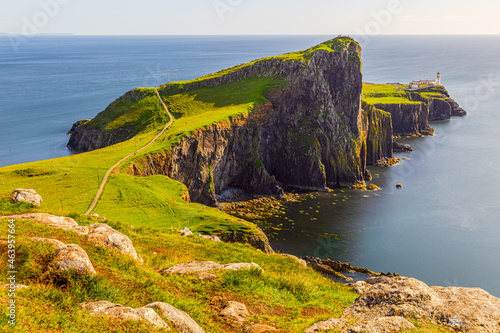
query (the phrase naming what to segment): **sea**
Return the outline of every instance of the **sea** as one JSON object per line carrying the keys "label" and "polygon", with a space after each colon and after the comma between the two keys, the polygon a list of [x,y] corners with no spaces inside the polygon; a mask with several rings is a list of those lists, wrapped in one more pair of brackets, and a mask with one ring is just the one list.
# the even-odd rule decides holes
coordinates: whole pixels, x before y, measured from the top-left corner
{"label": "sea", "polygon": [[[468,112],[468,116],[432,123],[437,135],[430,137],[400,139],[415,148],[412,154],[395,154],[405,159],[400,165],[389,168],[370,167],[375,183],[382,189],[373,193],[338,188],[332,193],[316,193],[300,203],[288,203],[285,208],[287,217],[277,217],[268,222],[270,241],[275,250],[300,256],[308,255],[339,260],[380,272],[394,272],[419,279],[430,285],[479,287],[500,298],[500,147],[497,143],[500,131],[500,36],[490,35],[416,36],[359,36],[363,50],[363,81],[374,83],[407,83],[412,80],[435,78],[437,72],[441,73],[443,83],[455,100]],[[305,49],[336,36],[39,36],[22,39],[0,34],[0,167],[69,155],[67,132],[76,120],[92,118],[116,98],[133,88],[156,86],[170,81],[187,80],[259,58]],[[395,189],[398,183],[403,184],[403,189]]]}

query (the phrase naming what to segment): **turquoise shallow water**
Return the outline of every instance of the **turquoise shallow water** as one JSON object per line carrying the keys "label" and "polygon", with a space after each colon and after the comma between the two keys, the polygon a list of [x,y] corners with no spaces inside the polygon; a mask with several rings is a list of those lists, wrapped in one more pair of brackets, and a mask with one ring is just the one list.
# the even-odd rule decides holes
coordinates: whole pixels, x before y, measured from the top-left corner
{"label": "turquoise shallow water", "polygon": [[[294,222],[279,219],[272,222],[290,229],[279,232],[271,239],[274,249],[299,255],[313,255],[343,260],[378,271],[393,271],[418,278],[430,284],[480,287],[500,297],[500,149],[496,144],[500,126],[500,36],[378,36],[363,45],[363,72],[365,82],[407,82],[414,79],[433,78],[439,70],[443,75],[443,83],[453,96],[470,114],[466,117],[432,124],[437,136],[408,140],[415,150],[403,164],[389,169],[372,168],[372,173],[379,176],[373,181],[383,189],[375,193],[337,190],[335,194],[318,194],[316,199],[288,206],[288,215]],[[258,58],[307,48],[332,36],[157,37],[38,37],[21,46],[17,54],[11,47],[8,38],[0,37],[0,163],[7,165],[68,155],[66,133],[74,121],[94,116],[116,98],[133,87],[158,85],[168,81],[189,79]],[[397,192],[394,185],[401,182],[405,188]]]}

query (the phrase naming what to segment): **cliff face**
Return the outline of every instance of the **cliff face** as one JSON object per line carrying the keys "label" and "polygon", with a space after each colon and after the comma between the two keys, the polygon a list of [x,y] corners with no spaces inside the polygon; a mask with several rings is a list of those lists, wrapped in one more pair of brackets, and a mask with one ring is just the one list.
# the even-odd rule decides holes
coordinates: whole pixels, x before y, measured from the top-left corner
{"label": "cliff face", "polygon": [[[302,60],[287,60],[283,57],[269,58],[230,70],[226,73],[182,84],[167,85],[159,89],[163,96],[186,93],[209,87],[215,87],[253,77],[282,77],[287,83],[286,87],[279,87],[266,94],[267,102],[258,104],[250,114],[232,117],[226,121],[216,123],[186,135],[178,142],[164,151],[139,158],[128,168],[129,172],[137,176],[166,175],[185,184],[189,188],[191,200],[209,205],[217,204],[215,196],[231,186],[240,188],[250,193],[276,195],[283,193],[283,187],[304,190],[322,190],[327,187],[348,186],[363,180],[366,163],[373,163],[380,158],[392,156],[392,134],[390,116],[377,110],[368,108],[362,112],[361,105],[362,77],[359,45],[350,38],[338,38],[306,51]],[[84,126],[72,136],[71,146],[80,151],[92,150],[114,143],[117,136],[105,137],[105,133],[95,133]]]}
{"label": "cliff face", "polygon": [[92,120],[83,120],[76,122],[68,133],[71,136],[67,146],[74,152],[78,153],[90,151],[110,146],[127,140],[133,137],[146,128],[152,123],[157,121],[162,122],[166,119],[164,115],[152,112],[152,108],[158,109],[147,104],[159,103],[153,89],[135,89],[128,92],[111,103],[105,110],[101,112]]}
{"label": "cliff face", "polygon": [[[193,201],[211,205],[216,203],[215,194],[219,194],[229,186],[241,188],[249,193],[275,195],[281,195],[283,187],[307,190],[321,190],[329,186],[347,186],[362,180],[368,155],[369,164],[382,157],[392,157],[392,133],[389,116],[377,110],[369,110],[362,123],[360,100],[362,85],[360,50],[358,45],[353,42],[340,52],[317,51],[308,62],[287,62],[272,60],[263,62],[230,75],[232,81],[257,75],[284,75],[289,84],[286,88],[275,90],[267,96],[269,101],[259,106],[249,115],[234,117],[228,121],[211,125],[185,137],[170,150],[148,156],[131,167],[133,174],[142,176],[164,174],[187,185],[190,190],[190,196]],[[190,89],[229,83],[227,75],[216,79],[200,82]],[[364,142],[367,136],[369,143]]]}
{"label": "cliff face", "polygon": [[410,135],[422,134],[423,135],[430,135],[434,132],[429,123],[429,108],[423,103],[419,103],[415,104],[375,104],[374,106],[378,109],[388,112],[391,114],[393,130],[395,136]]}
{"label": "cliff face", "polygon": [[418,92],[407,92],[406,97],[409,101],[418,103],[408,104],[392,104],[374,103],[375,107],[390,113],[392,117],[393,128],[395,136],[412,135],[432,135],[434,132],[429,123],[430,121],[443,120],[449,119],[453,116],[466,116],[466,111],[461,108],[454,100],[450,98],[449,94],[445,88],[441,86],[426,88]]}
{"label": "cliff face", "polygon": [[391,158],[393,157],[393,128],[391,114],[381,110],[376,109],[373,105],[363,102],[362,106],[363,110],[363,128],[366,134],[366,164],[372,165],[384,157]]}

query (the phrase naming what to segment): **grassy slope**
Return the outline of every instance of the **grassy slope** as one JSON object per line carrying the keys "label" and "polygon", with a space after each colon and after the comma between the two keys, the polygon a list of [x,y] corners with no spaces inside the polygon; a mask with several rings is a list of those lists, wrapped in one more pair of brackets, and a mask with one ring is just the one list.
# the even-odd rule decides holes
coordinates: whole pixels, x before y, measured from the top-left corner
{"label": "grassy slope", "polygon": [[[17,221],[18,251],[17,267],[19,283],[30,285],[29,289],[21,291],[18,298],[20,325],[27,332],[42,332],[79,331],[94,332],[103,331],[138,332],[142,330],[125,330],[123,325],[116,325],[78,310],[78,302],[107,300],[136,308],[157,301],[167,302],[186,311],[208,332],[223,332],[221,324],[216,317],[215,310],[208,305],[212,296],[224,296],[231,300],[243,301],[254,310],[256,321],[269,323],[298,333],[320,318],[339,317],[343,309],[355,299],[356,295],[346,287],[335,283],[308,269],[301,267],[291,259],[284,258],[279,255],[266,255],[248,246],[236,244],[215,243],[201,239],[180,237],[178,233],[172,233],[153,228],[131,228],[123,223],[110,221],[106,222],[129,236],[144,259],[144,265],[139,265],[127,257],[106,249],[93,246],[85,237],[71,232],[59,230],[27,221]],[[52,249],[50,245],[36,243],[29,240],[33,236],[59,239],[65,243],[77,244],[86,250],[98,273],[97,278],[66,274],[59,276],[43,274],[43,265],[50,260]],[[213,282],[200,282],[193,278],[184,278],[177,276],[162,277],[152,269],[193,260],[213,260],[220,263],[243,262],[255,262],[264,268],[265,274],[253,271],[221,273],[221,279]],[[4,200],[0,202],[3,214],[28,209],[29,205],[13,205]],[[2,256],[0,263],[1,279],[5,281],[6,245],[0,244]],[[312,318],[301,316],[301,311],[312,308],[319,309]],[[93,223],[92,219],[72,215],[82,225]],[[2,235],[7,234],[5,222],[2,226]],[[5,315],[5,299],[2,299],[2,310]],[[33,313],[33,307],[39,309]]]}
{"label": "grassy slope", "polygon": [[[371,104],[419,104],[420,102],[409,101],[406,97],[406,93],[402,90],[398,90],[399,85],[385,84],[377,84],[363,83],[363,100]],[[401,89],[407,89],[409,86],[401,85]]]}
{"label": "grassy slope", "polygon": [[[52,210],[68,210],[82,214],[90,204],[97,190],[99,182],[109,167],[122,157],[151,140],[164,125],[162,121],[164,113],[157,98],[156,104],[159,115],[152,114],[155,102],[149,94],[145,99],[136,102],[114,103],[95,120],[97,124],[89,123],[90,126],[104,126],[103,118],[110,120],[107,126],[115,126],[117,122],[123,123],[126,117],[128,126],[138,126],[135,121],[147,118],[158,120],[150,123],[151,131],[146,131],[130,140],[110,147],[82,154],[56,159],[0,168],[0,195],[7,196],[15,188],[34,188],[44,199],[43,207]],[[105,191],[94,212],[104,216],[115,217],[128,224],[158,226],[165,228],[185,226],[194,227],[196,231],[223,230],[242,230],[255,231],[254,225],[224,214],[217,210],[183,202],[179,197],[187,191],[183,185],[161,176],[137,179],[126,174],[113,174],[110,179]],[[132,158],[122,165],[125,167],[145,154],[166,149],[186,135],[202,127],[227,119],[232,116],[250,112],[256,104],[266,101],[265,95],[269,90],[287,83],[279,78],[251,78],[214,88],[206,88],[184,94],[162,96],[177,119],[166,134],[138,156]],[[123,112],[127,107],[133,107],[132,112]],[[110,114],[113,109],[117,112]]]}
{"label": "grassy slope", "polygon": [[[408,99],[404,90],[398,90],[398,86],[402,89],[408,89],[409,85],[387,84],[379,84],[363,83],[363,100],[370,104],[418,104],[422,102],[408,100]],[[417,93],[426,99],[439,99],[443,100],[447,98],[444,87],[440,86],[430,87]]]}
{"label": "grassy slope", "polygon": [[[178,233],[172,233],[153,227],[131,228],[122,222],[108,221],[111,226],[129,236],[144,260],[143,266],[118,252],[95,246],[88,242],[87,238],[72,232],[55,229],[35,223],[16,220],[18,283],[29,285],[28,289],[20,290],[17,295],[18,317],[17,332],[157,332],[145,323],[123,322],[93,316],[79,309],[78,303],[105,300],[132,307],[140,307],[152,302],[161,301],[171,304],[185,311],[208,332],[227,332],[226,326],[218,319],[216,297],[245,303],[253,313],[252,321],[272,325],[288,332],[300,332],[318,321],[340,316],[343,310],[353,302],[357,296],[353,291],[324,277],[308,268],[301,267],[291,258],[265,254],[245,245],[216,243],[192,237],[180,237]],[[87,252],[99,275],[92,277],[70,272],[58,274],[44,272],[44,267],[51,259],[54,249],[51,245],[30,241],[31,236],[58,239],[67,244],[77,244]],[[155,269],[193,260],[211,260],[221,263],[244,262],[256,262],[266,271],[219,272],[220,279],[205,283],[188,276],[160,276]],[[1,213],[6,214],[33,209],[29,204],[11,204],[5,200],[0,200]],[[1,310],[0,331],[12,331],[6,323],[6,290],[0,290],[0,306]],[[0,277],[4,282],[6,278],[7,246],[0,242]],[[448,332],[430,324],[414,322],[421,327],[412,332]],[[96,222],[90,218],[72,215],[82,226]],[[6,224],[2,222],[1,235],[7,235]]]}
{"label": "grassy slope", "polygon": [[[128,235],[146,262],[141,266],[120,254],[90,245],[84,237],[23,221],[17,222],[19,283],[30,284],[30,289],[19,291],[18,298],[20,321],[18,332],[150,332],[152,328],[144,324],[128,323],[93,317],[78,309],[78,302],[107,300],[129,306],[138,307],[154,301],[166,301],[186,311],[209,332],[225,331],[207,300],[217,295],[246,303],[255,314],[255,322],[271,324],[291,332],[299,332],[318,320],[340,316],[341,311],[355,299],[356,295],[350,290],[298,265],[291,259],[285,259],[278,255],[266,255],[245,245],[213,243],[193,238],[184,238],[170,232],[171,227],[189,226],[200,231],[225,228],[229,230],[254,229],[252,224],[240,221],[217,210],[183,202],[179,197],[187,190],[183,185],[161,176],[141,178],[119,173],[112,176],[95,212],[110,218],[109,224]],[[136,128],[146,119],[150,122],[136,138],[111,147],[79,155],[0,168],[0,214],[29,211],[42,211],[75,217],[83,226],[93,221],[79,216],[89,205],[106,170],[119,159],[151,140],[162,127],[163,111],[157,102],[152,99],[134,102],[116,103],[91,125],[113,128],[124,125]],[[183,94],[164,94],[163,98],[178,118],[165,136],[142,153],[146,154],[166,149],[185,135],[199,128],[235,115],[250,112],[255,105],[265,100],[265,93],[274,87],[286,84],[282,79],[252,78],[215,88],[207,88]],[[49,276],[43,273],[42,265],[50,259],[52,249],[48,245],[33,243],[28,238],[33,236],[55,238],[68,243],[79,244],[86,250],[99,273],[98,277],[88,277],[71,274],[60,276]],[[223,263],[239,261],[259,263],[267,272],[262,275],[256,272],[226,272],[215,282],[201,283],[193,279],[160,276],[152,269],[191,260],[213,260]],[[19,187],[36,189],[44,198],[42,208],[35,209],[25,204],[13,205],[7,202],[11,191]],[[308,61],[313,49],[277,57],[287,61]],[[334,52],[343,45],[344,40],[321,45],[315,48]],[[6,247],[1,244],[0,276],[5,281]],[[240,66],[200,79],[206,79],[237,70]],[[5,313],[5,291],[0,291],[3,315]],[[8,330],[2,320],[0,330]],[[430,332],[431,328],[426,327],[420,332]]]}

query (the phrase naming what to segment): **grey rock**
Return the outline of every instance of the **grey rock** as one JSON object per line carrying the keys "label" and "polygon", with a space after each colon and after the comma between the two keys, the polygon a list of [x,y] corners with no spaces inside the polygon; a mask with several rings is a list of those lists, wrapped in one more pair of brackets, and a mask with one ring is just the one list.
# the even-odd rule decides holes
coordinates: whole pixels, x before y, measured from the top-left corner
{"label": "grey rock", "polygon": [[224,309],[220,312],[220,316],[224,318],[228,323],[235,327],[239,327],[242,326],[246,318],[251,316],[250,312],[247,309],[245,304],[237,302],[230,301]]}
{"label": "grey rock", "polygon": [[192,231],[188,228],[184,228],[181,232],[181,236],[193,236],[193,235]]}
{"label": "grey rock", "polygon": [[72,231],[76,232],[81,235],[87,235],[89,232],[88,228],[84,226],[79,226],[77,222],[73,219],[68,217],[58,216],[42,213],[27,213],[29,214],[24,214],[9,216],[5,216],[1,218],[11,218],[16,219],[27,220],[47,225],[51,227]]}
{"label": "grey rock", "polygon": [[345,319],[335,319],[333,318],[328,320],[316,323],[312,326],[303,332],[306,333],[310,333],[321,332],[329,330],[338,329],[342,329],[348,326],[349,322]]}
{"label": "grey rock", "polygon": [[85,303],[81,303],[80,306],[82,309],[90,312],[94,315],[102,315],[117,318],[124,320],[144,321],[148,322],[157,328],[162,328],[166,330],[171,330],[165,322],[153,309],[144,307],[136,309],[128,307],[125,307],[119,304],[115,304],[107,301],[98,301],[100,302]]}
{"label": "grey rock", "polygon": [[114,249],[133,258],[133,259],[138,261],[143,262],[143,260],[140,255],[136,252],[132,242],[129,237],[119,232],[106,224],[97,223],[90,226],[89,240],[95,244],[104,247]]}
{"label": "grey rock", "polygon": [[210,235],[204,235],[198,234],[197,237],[200,238],[207,240],[209,240],[215,242],[221,242],[220,238],[216,236]]}
{"label": "grey rock", "polygon": [[165,275],[168,274],[184,274],[200,272],[207,272],[217,270],[240,270],[257,269],[263,271],[263,269],[258,265],[254,263],[236,263],[223,265],[210,261],[205,261],[201,262],[197,261],[193,261],[193,262],[177,264],[177,265],[167,268],[161,271],[161,274]]}
{"label": "grey rock", "polygon": [[145,306],[146,308],[150,308],[158,311],[169,321],[173,324],[178,333],[204,333],[204,330],[186,313],[166,303],[157,302]]}
{"label": "grey rock", "polygon": [[48,266],[48,270],[56,271],[60,271],[73,269],[78,270],[83,270],[90,274],[97,274],[86,252],[82,248],[77,245],[73,244],[68,244],[60,247],[56,249],[54,257]]}
{"label": "grey rock", "polygon": [[26,189],[18,188],[20,189],[15,189],[12,193],[12,202],[14,203],[23,202],[27,202],[37,206],[40,206],[43,201],[42,197],[34,190],[32,189]]}

